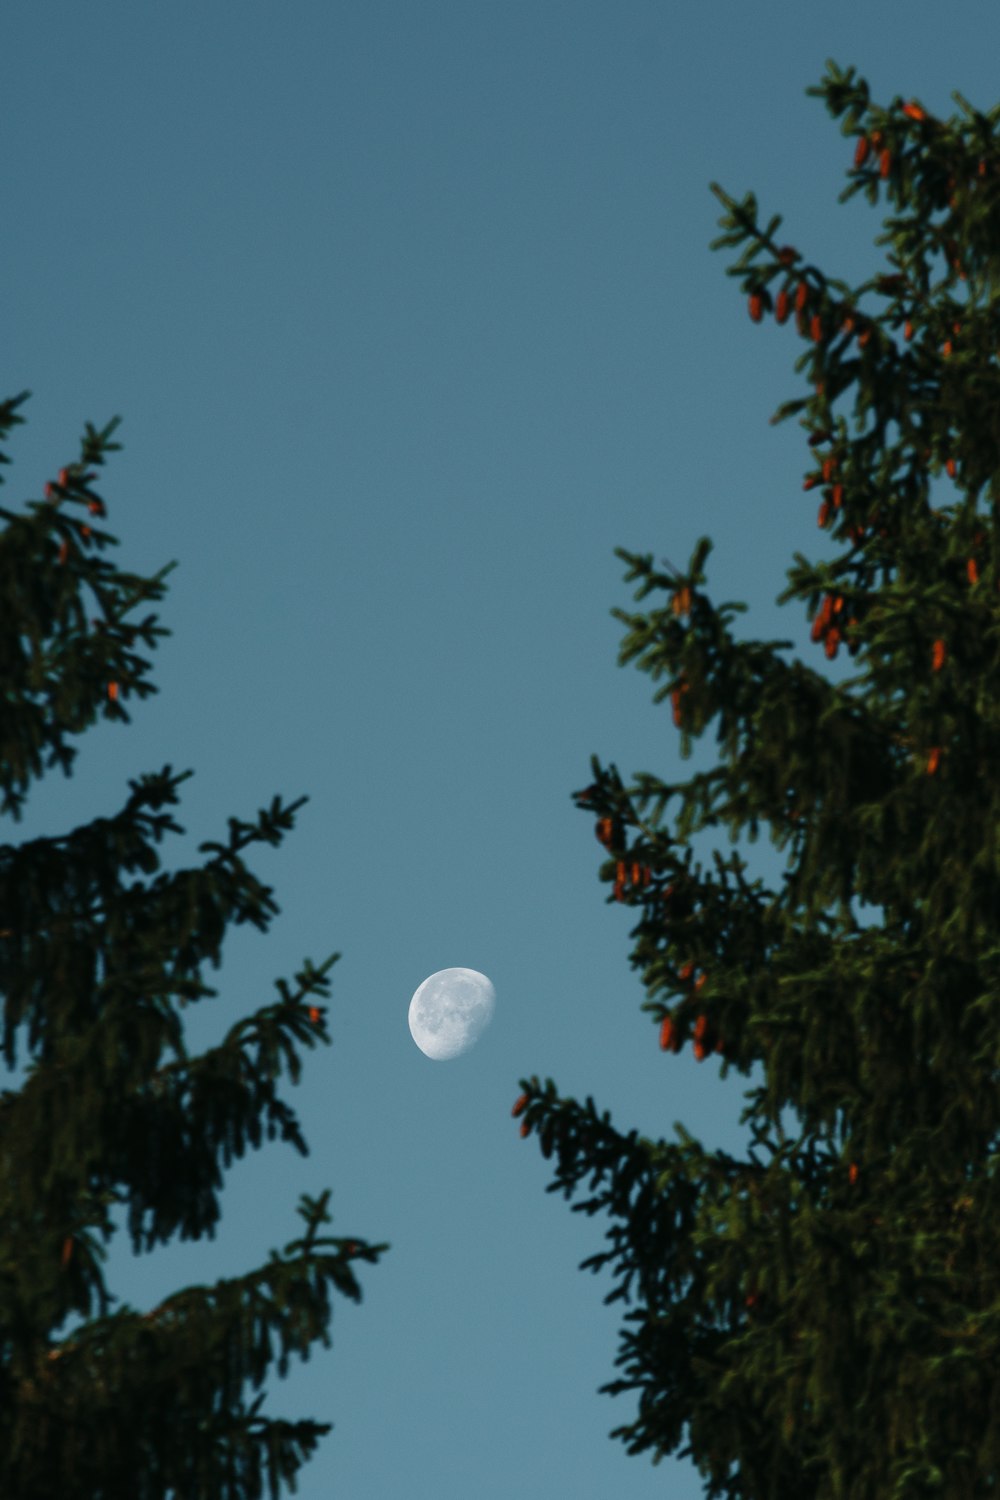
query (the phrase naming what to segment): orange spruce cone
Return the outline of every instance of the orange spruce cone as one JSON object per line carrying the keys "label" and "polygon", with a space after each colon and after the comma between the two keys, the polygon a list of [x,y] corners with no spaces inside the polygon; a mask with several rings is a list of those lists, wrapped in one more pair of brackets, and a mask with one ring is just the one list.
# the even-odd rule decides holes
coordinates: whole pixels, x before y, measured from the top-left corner
{"label": "orange spruce cone", "polygon": [[517,1118],[523,1113],[529,1101],[527,1093],[522,1093],[517,1099],[514,1104],[511,1111],[512,1117]]}
{"label": "orange spruce cone", "polygon": [[854,161],[855,168],[860,169],[864,164],[869,154],[870,146],[867,136],[863,135],[859,137],[855,151]]}
{"label": "orange spruce cone", "polygon": [[941,639],[936,639],[933,645],[932,666],[935,672],[940,670],[944,662],[946,653],[945,642]]}
{"label": "orange spruce cone", "polygon": [[763,301],[760,293],[752,293],[749,298],[749,311],[751,319],[755,322],[760,322],[763,314]]}
{"label": "orange spruce cone", "polygon": [[673,1022],[670,1016],[665,1016],[662,1022],[659,1035],[659,1045],[662,1050],[669,1050],[674,1039],[675,1032]]}
{"label": "orange spruce cone", "polygon": [[939,747],[933,747],[930,752],[926,769],[928,775],[934,774],[939,766],[940,760],[941,752]]}
{"label": "orange spruce cone", "polygon": [[609,817],[604,817],[598,820],[595,829],[595,835],[600,842],[608,848],[613,840],[613,820]]}
{"label": "orange spruce cone", "polygon": [[778,293],[776,300],[775,311],[775,315],[776,321],[780,324],[784,324],[789,316],[790,306],[790,301],[788,293],[786,289],[782,288]]}
{"label": "orange spruce cone", "polygon": [[817,642],[828,626],[833,612],[833,596],[826,594],[813,624],[811,635],[812,642]]}

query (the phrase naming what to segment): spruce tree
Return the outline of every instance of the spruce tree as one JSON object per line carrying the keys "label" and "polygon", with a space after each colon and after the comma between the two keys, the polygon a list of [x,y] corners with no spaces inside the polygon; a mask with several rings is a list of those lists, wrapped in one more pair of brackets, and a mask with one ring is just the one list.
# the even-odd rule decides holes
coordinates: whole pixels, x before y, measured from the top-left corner
{"label": "spruce tree", "polygon": [[[798,346],[806,391],[777,410],[804,426],[804,487],[833,555],[814,562],[796,552],[780,601],[813,619],[808,659],[783,657],[792,641],[740,641],[731,626],[743,604],[715,604],[705,584],[710,540],[699,540],[685,572],[621,551],[644,608],[625,613],[621,659],[651,674],[679,729],[682,753],[713,727],[720,747],[711,769],[679,783],[639,774],[628,783],[595,758],[592,785],[575,795],[605,849],[600,877],[637,915],[632,953],[668,1071],[701,1063],[763,1080],[746,1091],[747,1155],[706,1150],[679,1124],[674,1142],[620,1132],[593,1102],[560,1097],[552,1080],[525,1079],[513,1112],[554,1163],[553,1183],[578,1210],[610,1216],[606,1245],[583,1265],[607,1269],[626,1312],[611,1393],[632,1392],[638,1415],[614,1432],[633,1454],[691,1456],[712,1498],[800,1500],[974,1500],[1000,1491],[1000,1184],[997,1169],[1000,1044],[1000,613],[996,507],[1000,489],[1000,108],[983,115],[961,98],[947,120],[904,98],[879,108],[863,79],[830,63],[816,94],[853,144],[842,201],[861,193],[883,209],[885,260],[862,285],[836,280],[778,237],[780,218],[764,223],[752,193],[739,201],[714,188],[725,209],[718,246],[742,252],[731,268],[755,323],[775,321]],[[696,835],[756,838],[762,824],[785,861],[779,889],[769,889],[736,852],[693,860]],[[827,663],[840,656],[848,674],[833,682]]]}
{"label": "spruce tree", "polygon": [[[117,1303],[104,1274],[105,1246],[115,1231],[125,1229],[136,1254],[216,1232],[224,1170],[267,1137],[308,1151],[295,1114],[281,1096],[282,1081],[299,1079],[302,1051],[329,1041],[323,1001],[336,955],[277,984],[277,1000],[238,1021],[216,1046],[192,1056],[185,1047],[182,1011],[213,994],[203,971],[219,965],[224,935],[234,923],[266,930],[278,906],[244,861],[251,846],[280,843],[301,803],[275,800],[250,823],[232,817],[223,836],[200,845],[201,865],[167,871],[159,847],[180,828],[172,814],[184,775],[167,768],[132,780],[118,810],[57,836],[0,845],[0,990],[3,1060],[20,1085],[0,1093],[0,1494],[7,1500],[162,1500],[233,1500],[284,1493],[330,1423],[265,1415],[263,1381],[318,1344],[328,1345],[334,1292],[360,1299],[355,1263],[376,1261],[386,1246],[329,1234],[329,1191],[300,1200],[301,1231],[261,1267],[212,1284],[184,1287],[144,1313]],[[148,656],[165,631],[147,607],[164,597],[166,570],[146,578],[119,569],[105,555],[117,541],[105,528],[106,504],[94,486],[113,442],[114,423],[100,431],[88,424],[78,460],[59,470],[42,497],[16,510],[0,508],[0,787],[3,815],[17,822],[33,785],[49,770],[72,771],[76,738],[100,719],[128,723],[127,704],[153,693]],[[0,405],[0,434],[20,423],[23,395]]]}

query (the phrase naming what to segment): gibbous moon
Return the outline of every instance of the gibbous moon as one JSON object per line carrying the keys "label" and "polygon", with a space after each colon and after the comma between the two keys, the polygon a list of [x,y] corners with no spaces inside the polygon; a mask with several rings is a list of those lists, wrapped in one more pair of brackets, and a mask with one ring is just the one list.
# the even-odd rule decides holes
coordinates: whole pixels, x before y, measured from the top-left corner
{"label": "gibbous moon", "polygon": [[408,1018],[411,1033],[416,1044],[424,1054],[435,1060],[448,1060],[470,1050],[492,1018],[496,997],[494,986],[486,976],[473,969],[457,967],[434,972],[417,988],[410,1002]]}

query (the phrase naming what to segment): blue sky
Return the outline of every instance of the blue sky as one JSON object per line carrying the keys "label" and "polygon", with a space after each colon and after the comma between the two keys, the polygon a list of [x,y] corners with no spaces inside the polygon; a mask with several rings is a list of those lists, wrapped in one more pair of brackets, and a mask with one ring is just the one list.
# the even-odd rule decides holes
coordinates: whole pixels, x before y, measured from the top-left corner
{"label": "blue sky", "polygon": [[[776,605],[793,552],[828,554],[801,482],[807,452],[797,427],[767,425],[777,402],[798,393],[794,329],[752,325],[722,256],[709,253],[719,212],[709,180],[785,215],[785,237],[830,274],[862,278],[873,268],[878,218],[862,201],[836,205],[852,149],[807,89],[830,57],[857,65],[883,103],[900,93],[948,114],[953,87],[984,109],[995,104],[1000,19],[990,3],[938,3],[843,4],[463,3],[57,3],[11,0],[2,21],[3,395],[33,390],[3,500],[30,499],[74,455],[84,420],[125,419],[104,488],[123,566],[149,572],[175,558],[154,700],[83,740],[77,774],[38,786],[26,822],[1,836],[55,833],[120,805],[128,778],[163,766],[190,767],[171,863],[280,794],[311,797],[283,848],[256,859],[283,909],[270,934],[233,933],[214,999],[190,1020],[190,1042],[205,1045],[273,994],[272,979],[339,949],[329,1018],[334,1045],[311,1056],[294,1099],[313,1152],[306,1161],[275,1144],[233,1169],[219,1238],[134,1260],[123,1240],[110,1256],[113,1289],[140,1308],[182,1285],[249,1270],[296,1233],[298,1194],[333,1186],[334,1230],[391,1242],[390,1254],[364,1277],[364,1304],[336,1306],[332,1347],[269,1388],[268,1410],[336,1423],[299,1485],[302,1498],[694,1497],[703,1491],[690,1463],[631,1458],[606,1436],[634,1407],[596,1392],[612,1376],[620,1313],[601,1305],[608,1284],[576,1269],[606,1229],[544,1192],[549,1170],[508,1114],[522,1075],[537,1073],[649,1134],[671,1138],[678,1119],[708,1146],[740,1150],[744,1079],[662,1052],[628,956],[629,913],[606,905],[592,823],[569,800],[589,779],[589,755],[675,779],[712,762],[713,738],[683,763],[668,706],[653,707],[648,679],[616,664],[620,628],[609,610],[630,603],[615,545],[686,563],[700,535],[714,538],[708,584],[714,600],[746,600],[743,636],[789,638],[816,669],[828,669],[800,611]],[[449,965],[481,969],[497,986],[496,1019],[470,1055],[432,1063],[411,1042],[406,1007],[422,978]],[[780,859],[766,842],[748,849],[754,872],[777,881]]]}

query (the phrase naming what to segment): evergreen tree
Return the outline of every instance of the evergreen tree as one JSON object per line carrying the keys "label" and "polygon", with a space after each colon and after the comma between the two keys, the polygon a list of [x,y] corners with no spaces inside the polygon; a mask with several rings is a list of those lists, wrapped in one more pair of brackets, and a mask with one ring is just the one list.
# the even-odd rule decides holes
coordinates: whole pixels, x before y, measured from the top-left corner
{"label": "evergreen tree", "polygon": [[[834,1500],[977,1499],[1000,1491],[1000,1183],[996,1157],[1000,1111],[1000,710],[1000,574],[996,507],[1000,492],[1000,108],[983,115],[955,94],[960,112],[945,121],[903,98],[878,108],[863,80],[830,64],[817,94],[855,146],[844,193],[885,202],[886,263],[862,286],[836,281],[777,239],[780,218],[763,225],[752,193],[739,202],[714,188],[725,209],[718,245],[743,251],[732,268],[757,323],[772,318],[800,343],[808,393],[780,408],[773,420],[799,414],[808,441],[806,481],[835,556],[812,563],[796,552],[780,602],[807,606],[815,645],[830,660],[848,652],[857,674],[833,683],[824,667],[779,655],[792,641],[740,642],[730,628],[741,604],[714,605],[705,587],[710,541],[701,539],[684,574],[622,551],[644,610],[625,614],[621,657],[653,675],[681,733],[681,752],[716,724],[719,764],[678,784],[639,774],[630,785],[595,759],[593,784],[574,797],[597,822],[610,898],[637,908],[632,965],[640,971],[668,1070],[696,1060],[764,1079],[746,1093],[747,1157],[706,1150],[678,1124],[676,1143],[619,1133],[593,1103],[559,1097],[553,1081],[525,1080],[513,1113],[556,1164],[552,1189],[611,1219],[606,1247],[583,1265],[608,1268],[627,1311],[611,1393],[637,1392],[638,1416],[615,1431],[631,1452],[692,1457],[712,1497]],[[755,839],[762,824],[786,860],[780,889],[770,890],[735,853],[695,863],[691,838],[720,828]],[[877,914],[862,926],[861,902]]]}
{"label": "evergreen tree", "polygon": [[[3,1056],[9,1070],[21,1069],[20,1087],[0,1093],[0,1494],[7,1500],[161,1500],[232,1500],[283,1493],[330,1423],[273,1419],[262,1412],[264,1376],[329,1339],[333,1291],[360,1300],[355,1262],[375,1262],[386,1247],[329,1235],[329,1192],[301,1199],[302,1232],[257,1270],[210,1285],[186,1287],[144,1314],[116,1304],[101,1267],[118,1213],[137,1253],[216,1232],[224,1169],[267,1136],[308,1151],[294,1113],[279,1095],[282,1078],[299,1079],[301,1051],[329,1041],[323,1005],[335,956],[277,983],[278,1000],[237,1022],[218,1045],[196,1056],[185,1048],[181,1010],[214,993],[201,977],[207,964],[218,968],[223,938],[231,923],[266,929],[278,906],[243,860],[248,847],[281,842],[300,804],[275,801],[251,823],[230,818],[225,838],[201,845],[202,865],[169,873],[161,868],[160,844],[180,829],[172,814],[183,777],[169,767],[131,782],[121,810],[65,834],[0,845],[0,989]],[[116,540],[103,527],[106,505],[93,486],[113,442],[114,422],[101,432],[88,425],[78,461],[62,468],[41,499],[16,512],[0,507],[0,785],[3,813],[18,820],[30,787],[50,768],[72,769],[75,738],[100,718],[128,722],[127,702],[153,693],[147,651],[165,631],[143,607],[164,597],[166,569],[148,579],[119,570],[103,555]],[[19,423],[23,395],[0,406],[0,434]]]}

